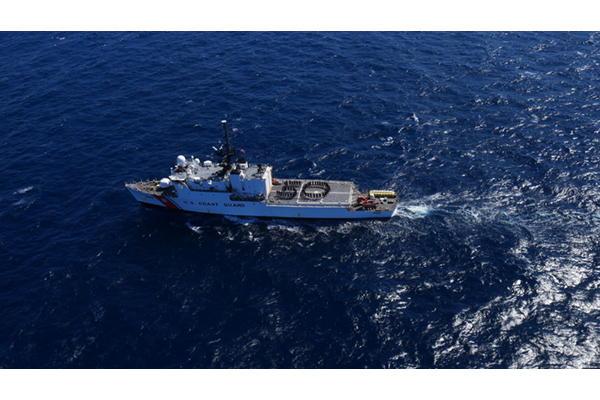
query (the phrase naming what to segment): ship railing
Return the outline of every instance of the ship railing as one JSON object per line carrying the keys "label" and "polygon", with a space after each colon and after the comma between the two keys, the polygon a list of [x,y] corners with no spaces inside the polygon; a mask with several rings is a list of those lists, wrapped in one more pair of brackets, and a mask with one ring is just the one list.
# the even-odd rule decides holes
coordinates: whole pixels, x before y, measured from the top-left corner
{"label": "ship railing", "polygon": [[268,201],[266,206],[271,206],[275,207],[276,206],[290,208],[304,208],[308,207],[313,208],[334,208],[347,207],[349,204],[345,202],[327,203],[303,202],[292,203],[286,202],[279,202],[275,201]]}
{"label": "ship railing", "polygon": [[223,190],[214,188],[212,189],[202,189],[194,188],[189,185],[188,184],[188,188],[192,191],[197,192],[216,193],[228,193],[231,191],[227,190]]}

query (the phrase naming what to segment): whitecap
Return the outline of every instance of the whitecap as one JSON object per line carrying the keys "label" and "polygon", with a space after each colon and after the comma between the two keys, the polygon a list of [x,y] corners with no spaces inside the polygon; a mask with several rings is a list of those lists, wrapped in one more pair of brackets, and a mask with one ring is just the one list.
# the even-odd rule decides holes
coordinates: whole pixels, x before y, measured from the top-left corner
{"label": "whitecap", "polygon": [[186,222],[185,225],[192,230],[197,233],[202,233],[202,227],[200,226],[195,226],[188,222]]}
{"label": "whitecap", "polygon": [[29,191],[33,189],[33,186],[31,186],[24,188],[20,189],[15,192],[13,192],[14,195],[19,194],[24,194]]}
{"label": "whitecap", "polygon": [[384,143],[383,142],[382,146],[391,146],[394,142],[394,138],[392,137],[389,137],[385,138],[381,138],[381,139]]}
{"label": "whitecap", "polygon": [[294,233],[300,233],[301,229],[301,227],[295,223],[291,221],[276,219],[273,220],[267,223],[267,229],[272,230],[276,229],[277,230],[283,230]]}

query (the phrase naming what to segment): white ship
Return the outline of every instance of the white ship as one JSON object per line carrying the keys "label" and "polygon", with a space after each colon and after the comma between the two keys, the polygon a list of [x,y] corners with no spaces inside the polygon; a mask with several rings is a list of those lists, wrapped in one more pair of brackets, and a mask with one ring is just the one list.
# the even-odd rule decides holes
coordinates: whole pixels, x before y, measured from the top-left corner
{"label": "white ship", "polygon": [[140,204],[151,207],[157,207],[196,213],[273,218],[328,219],[354,219],[387,218],[392,216],[398,203],[397,195],[392,190],[380,190],[360,191],[352,181],[330,181],[310,179],[278,179],[273,177],[273,167],[262,164],[249,164],[245,158],[238,158],[233,162],[236,152],[231,143],[227,128],[226,121],[222,121],[225,143],[214,153],[221,158],[215,165],[211,160],[202,162],[197,158],[180,155],[169,176],[160,180],[126,183],[127,188]]}

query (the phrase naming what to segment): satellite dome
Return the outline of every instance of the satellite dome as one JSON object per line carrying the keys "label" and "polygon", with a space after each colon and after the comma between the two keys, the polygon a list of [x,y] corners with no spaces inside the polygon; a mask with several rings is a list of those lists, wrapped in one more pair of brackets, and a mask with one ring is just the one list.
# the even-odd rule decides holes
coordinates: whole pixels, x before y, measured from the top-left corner
{"label": "satellite dome", "polygon": [[160,187],[164,189],[167,188],[172,185],[172,184],[171,180],[167,178],[164,178],[160,180]]}

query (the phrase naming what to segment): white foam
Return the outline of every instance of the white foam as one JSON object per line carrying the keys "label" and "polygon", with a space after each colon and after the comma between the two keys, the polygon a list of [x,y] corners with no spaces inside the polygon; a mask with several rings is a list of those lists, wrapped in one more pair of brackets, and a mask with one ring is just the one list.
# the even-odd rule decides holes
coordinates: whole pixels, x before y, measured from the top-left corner
{"label": "white foam", "polygon": [[12,193],[14,194],[23,194],[33,189],[33,186],[31,186],[24,188],[20,189],[15,192]]}
{"label": "white foam", "polygon": [[185,225],[192,230],[197,233],[202,233],[202,227],[200,226],[195,226],[188,222],[186,222]]}
{"label": "white foam", "polygon": [[425,205],[415,205],[405,206],[399,205],[394,212],[392,216],[395,217],[420,218],[426,217],[431,213],[433,209]]}
{"label": "white foam", "polygon": [[275,229],[278,230],[284,230],[289,232],[298,233],[301,231],[300,226],[297,225],[290,221],[280,220],[275,219],[267,224],[267,229],[271,230]]}

